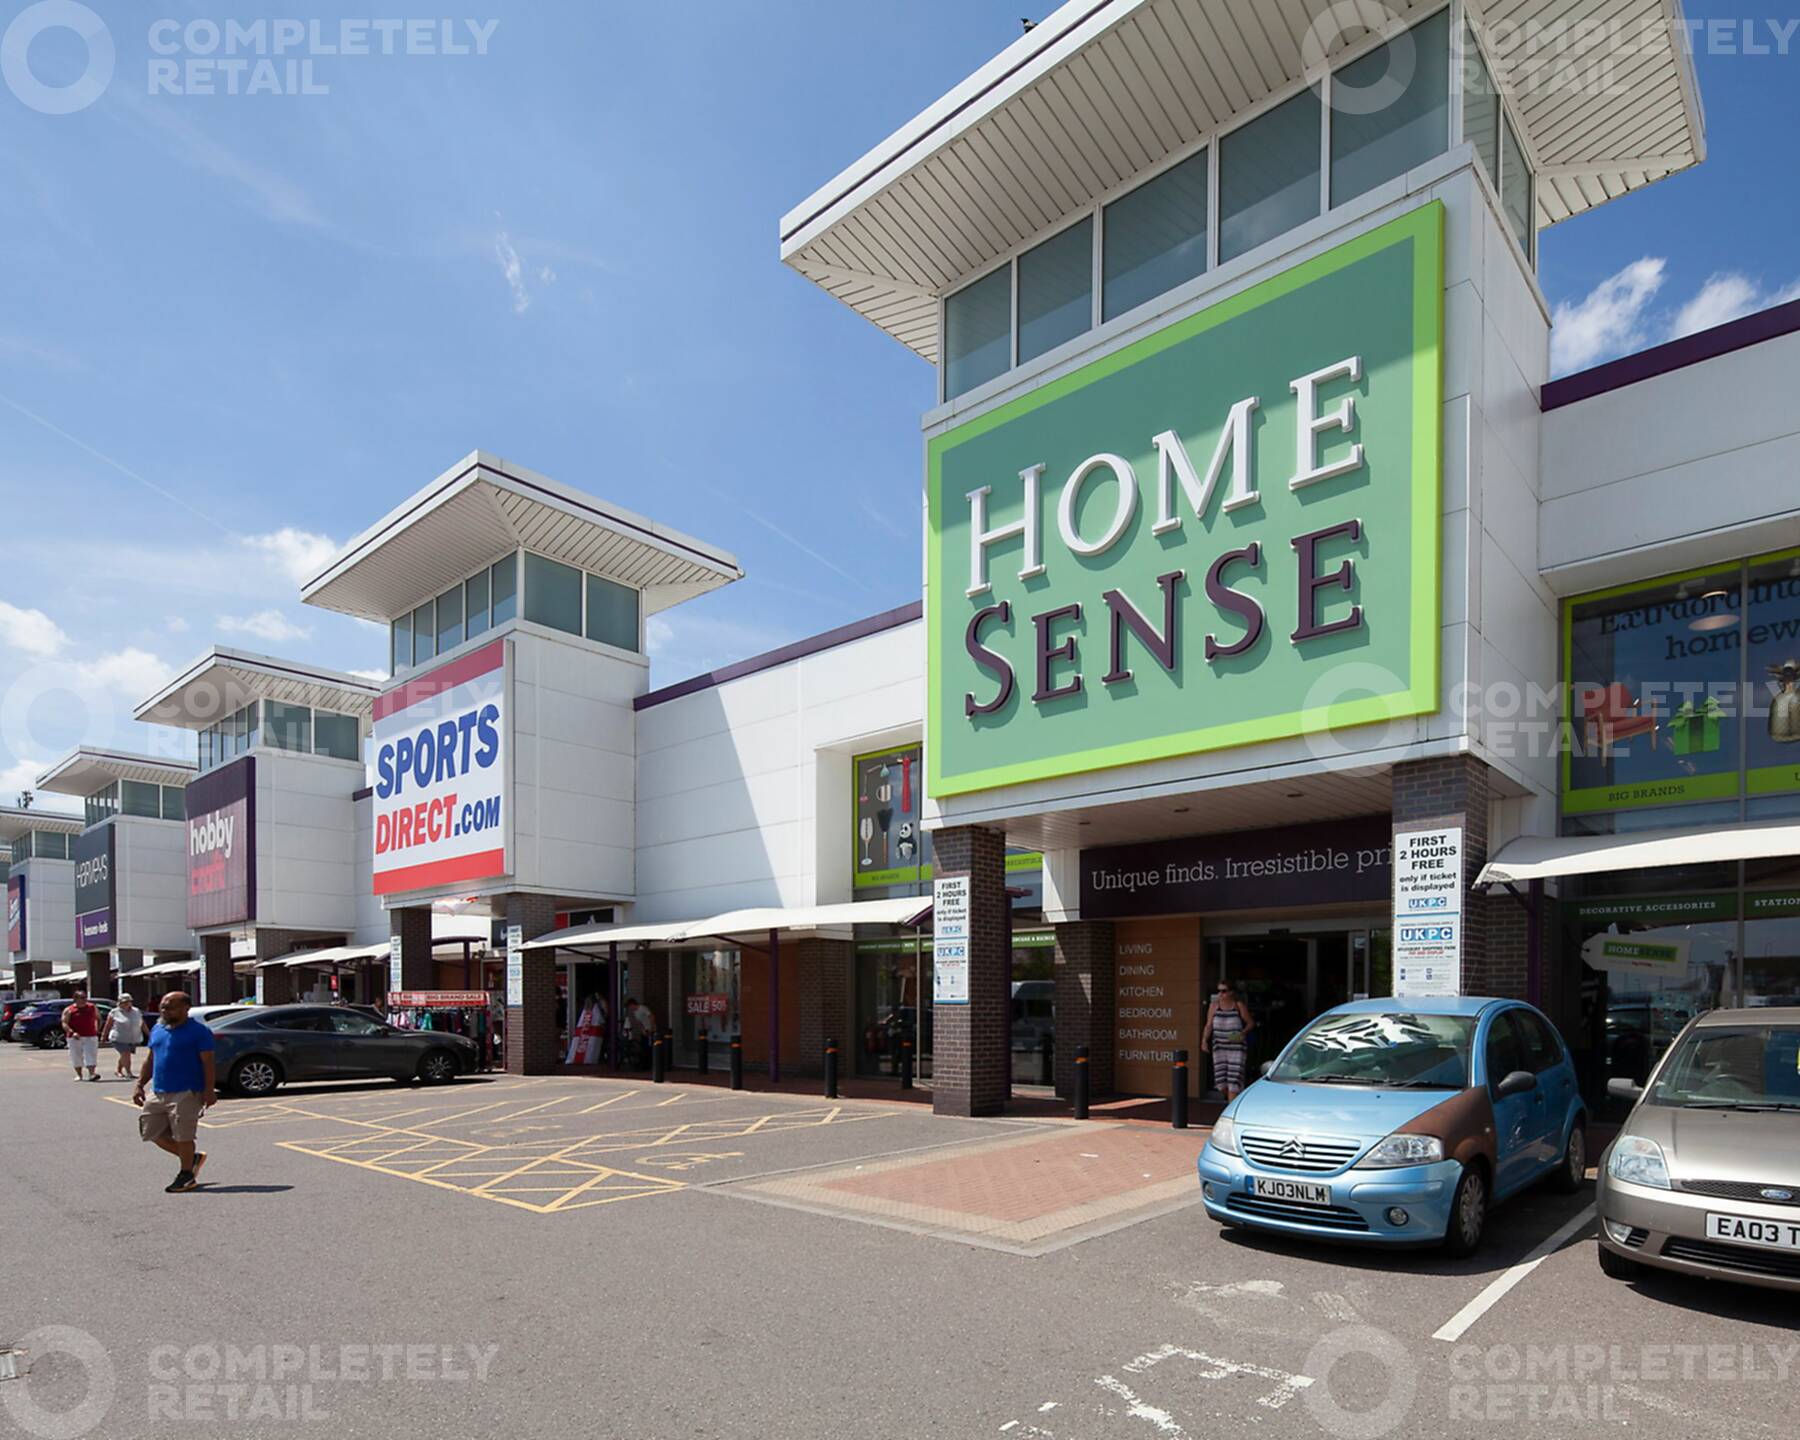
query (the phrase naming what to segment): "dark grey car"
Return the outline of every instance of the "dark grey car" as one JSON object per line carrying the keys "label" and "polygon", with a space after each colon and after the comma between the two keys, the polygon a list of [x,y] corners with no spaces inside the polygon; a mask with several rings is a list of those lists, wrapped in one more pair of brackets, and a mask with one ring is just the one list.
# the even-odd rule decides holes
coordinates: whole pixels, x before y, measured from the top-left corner
{"label": "dark grey car", "polygon": [[446,1083],[473,1071],[478,1065],[478,1048],[467,1038],[446,1032],[401,1030],[387,1025],[377,1014],[353,1006],[298,1005],[256,1007],[226,1018],[215,1027],[215,1066],[221,1085],[243,1095],[262,1096],[289,1082],[389,1077],[402,1082]]}

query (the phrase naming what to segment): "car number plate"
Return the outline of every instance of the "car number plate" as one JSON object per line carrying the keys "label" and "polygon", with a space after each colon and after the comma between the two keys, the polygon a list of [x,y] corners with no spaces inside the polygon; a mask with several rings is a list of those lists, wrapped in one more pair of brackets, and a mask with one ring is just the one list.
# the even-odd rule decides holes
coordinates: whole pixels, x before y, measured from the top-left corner
{"label": "car number plate", "polygon": [[1331,1191],[1328,1183],[1304,1182],[1258,1176],[1251,1178],[1251,1193],[1256,1197],[1317,1205],[1331,1205]]}
{"label": "car number plate", "polygon": [[1709,1213],[1706,1217],[1706,1234],[1709,1239],[1800,1251],[1800,1223]]}

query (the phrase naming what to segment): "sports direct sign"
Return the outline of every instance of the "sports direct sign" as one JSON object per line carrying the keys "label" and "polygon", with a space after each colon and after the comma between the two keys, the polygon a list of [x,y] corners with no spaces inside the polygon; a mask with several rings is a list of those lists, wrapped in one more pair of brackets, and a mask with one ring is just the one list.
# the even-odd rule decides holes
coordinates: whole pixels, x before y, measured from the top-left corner
{"label": "sports direct sign", "polygon": [[374,893],[382,895],[508,874],[507,835],[510,758],[507,752],[508,646],[503,639],[454,660],[379,697],[374,708],[375,770],[373,788]]}

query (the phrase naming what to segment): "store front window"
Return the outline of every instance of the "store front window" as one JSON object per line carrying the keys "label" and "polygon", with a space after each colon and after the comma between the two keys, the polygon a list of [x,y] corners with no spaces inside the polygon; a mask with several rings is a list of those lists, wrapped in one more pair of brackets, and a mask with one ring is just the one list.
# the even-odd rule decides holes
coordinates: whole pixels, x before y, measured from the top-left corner
{"label": "store front window", "polygon": [[1055,1013],[1054,931],[1047,929],[1034,931],[1015,931],[1013,938],[1011,996],[1011,1029],[1012,1075],[1014,1085],[1054,1085]]}
{"label": "store front window", "polygon": [[703,1039],[707,1048],[709,1068],[729,1066],[730,1038],[743,1030],[740,1009],[740,954],[735,948],[677,952],[672,958],[675,979],[673,1015],[665,1021],[675,1032],[675,1064],[687,1068],[697,1064]]}
{"label": "store front window", "polygon": [[928,1074],[923,1057],[929,1055],[931,942],[929,933],[897,932],[857,941],[856,952],[856,1013],[857,1033],[855,1070],[858,1075],[897,1077],[900,1073],[904,1040],[913,1040],[915,1076]]}

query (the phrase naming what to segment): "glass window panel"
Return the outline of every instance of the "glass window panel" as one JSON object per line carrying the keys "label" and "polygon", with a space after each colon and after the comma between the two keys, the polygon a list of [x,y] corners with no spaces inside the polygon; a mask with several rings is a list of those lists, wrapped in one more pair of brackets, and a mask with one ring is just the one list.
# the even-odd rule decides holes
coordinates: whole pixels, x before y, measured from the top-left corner
{"label": "glass window panel", "polygon": [[452,588],[436,600],[437,648],[439,655],[463,643],[463,592],[461,584]]}
{"label": "glass window panel", "polygon": [[1003,266],[946,298],[944,316],[945,398],[953,398],[1006,372],[1011,366],[1011,267]]}
{"label": "glass window panel", "polygon": [[524,618],[528,621],[577,635],[582,632],[582,571],[533,553],[526,553]]}
{"label": "glass window panel", "polygon": [[1209,153],[1203,149],[1104,208],[1102,317],[1109,320],[1204,273],[1207,265],[1208,189]]}
{"label": "glass window panel", "polygon": [[1338,70],[1333,76],[1331,92],[1332,205],[1344,203],[1444,152],[1449,146],[1449,11],[1444,11]]}
{"label": "glass window panel", "polygon": [[267,711],[266,720],[269,744],[277,748],[306,753],[312,750],[312,729],[310,708],[270,701],[265,703]]}
{"label": "glass window panel", "polygon": [[121,783],[120,810],[124,815],[151,818],[160,818],[161,809],[159,787],[155,784],[126,780]]}
{"label": "glass window panel", "polygon": [[436,653],[435,601],[429,601],[412,611],[413,645],[413,660],[415,664],[433,658]]}
{"label": "glass window panel", "polygon": [[635,652],[639,647],[639,595],[637,590],[590,574],[586,577],[587,589],[586,637]]}
{"label": "glass window panel", "polygon": [[162,818],[168,820],[182,820],[186,819],[185,798],[185,788],[177,786],[163,786],[161,800]]}
{"label": "glass window panel", "polygon": [[1463,133],[1474,149],[1490,180],[1497,188],[1499,183],[1499,124],[1501,109],[1495,83],[1484,56],[1471,30],[1465,25],[1463,32]]}
{"label": "glass window panel", "polygon": [[1220,143],[1220,260],[1233,259],[1319,215],[1320,205],[1321,104],[1316,90],[1309,89],[1229,134]]}
{"label": "glass window panel", "polygon": [[1503,117],[1501,141],[1503,154],[1502,161],[1501,202],[1510,228],[1528,258],[1532,255],[1534,197],[1533,192],[1534,178],[1510,120]]}
{"label": "glass window panel", "polygon": [[313,733],[314,753],[354,761],[360,758],[358,723],[355,717],[316,710],[313,716]]}
{"label": "glass window panel", "polygon": [[1752,796],[1800,790],[1800,561],[1788,559],[1750,569],[1746,613],[1747,672],[1749,692],[1746,741],[1747,789]]}
{"label": "glass window panel", "polygon": [[242,713],[244,724],[244,738],[243,749],[248,750],[259,744],[261,738],[259,702],[252,702]]}
{"label": "glass window panel", "polygon": [[1024,253],[1018,258],[1019,362],[1023,362],[1045,353],[1092,328],[1092,219],[1086,218]]}
{"label": "glass window panel", "polygon": [[465,581],[465,627],[467,636],[472,638],[489,628],[490,571],[485,570]]}
{"label": "glass window panel", "polygon": [[412,617],[410,613],[392,621],[391,673],[412,665]]}
{"label": "glass window panel", "polygon": [[517,557],[515,553],[504,558],[491,568],[491,622],[495,627],[515,618],[517,614]]}

